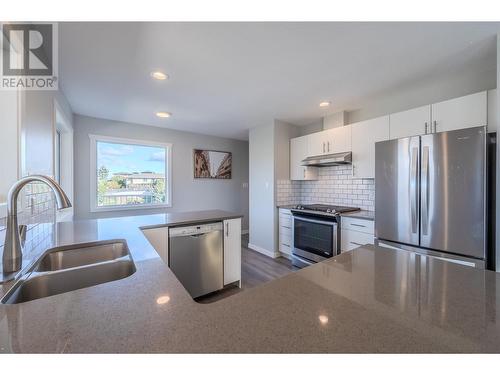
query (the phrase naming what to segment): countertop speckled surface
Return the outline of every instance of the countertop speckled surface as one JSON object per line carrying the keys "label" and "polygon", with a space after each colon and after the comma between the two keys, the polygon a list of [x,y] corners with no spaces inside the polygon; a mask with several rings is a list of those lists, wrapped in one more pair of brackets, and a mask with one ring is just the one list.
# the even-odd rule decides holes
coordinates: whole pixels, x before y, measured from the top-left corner
{"label": "countertop speckled surface", "polygon": [[[58,223],[54,245],[119,238],[126,238],[137,267],[136,273],[125,279],[16,305],[0,305],[0,351],[5,352],[131,353],[140,352],[159,353],[180,352],[297,352],[301,353],[340,352],[500,352],[500,275],[490,271],[477,270],[404,251],[364,246],[258,287],[250,289],[211,304],[196,304],[140,232],[141,227],[165,225],[167,218],[164,214]],[[158,297],[167,297],[164,304],[157,304]]]}

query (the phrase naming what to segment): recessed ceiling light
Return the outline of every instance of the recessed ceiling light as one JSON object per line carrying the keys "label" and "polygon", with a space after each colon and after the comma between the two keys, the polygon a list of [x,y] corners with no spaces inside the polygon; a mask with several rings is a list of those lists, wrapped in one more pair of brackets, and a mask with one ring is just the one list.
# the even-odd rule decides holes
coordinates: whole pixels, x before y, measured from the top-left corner
{"label": "recessed ceiling light", "polygon": [[328,316],[324,315],[319,315],[318,318],[320,322],[322,325],[326,325],[328,322],[329,321]]}
{"label": "recessed ceiling light", "polygon": [[319,106],[322,107],[326,107],[330,106],[331,102],[329,101],[324,101],[320,102]]}
{"label": "recessed ceiling light", "polygon": [[167,118],[171,117],[171,113],[167,112],[156,112],[156,116],[160,118]]}
{"label": "recessed ceiling light", "polygon": [[154,71],[150,73],[151,77],[158,80],[166,80],[168,77],[168,75],[162,72],[158,71]]}

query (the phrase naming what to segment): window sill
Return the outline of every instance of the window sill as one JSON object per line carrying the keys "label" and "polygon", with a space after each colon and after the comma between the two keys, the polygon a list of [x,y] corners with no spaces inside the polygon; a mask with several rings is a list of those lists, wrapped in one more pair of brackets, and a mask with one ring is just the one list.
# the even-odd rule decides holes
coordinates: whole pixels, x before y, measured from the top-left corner
{"label": "window sill", "polygon": [[96,213],[97,212],[123,211],[131,210],[152,209],[168,208],[172,207],[172,204],[155,204],[151,205],[143,204],[144,205],[116,206],[109,206],[95,207],[91,207],[90,212]]}

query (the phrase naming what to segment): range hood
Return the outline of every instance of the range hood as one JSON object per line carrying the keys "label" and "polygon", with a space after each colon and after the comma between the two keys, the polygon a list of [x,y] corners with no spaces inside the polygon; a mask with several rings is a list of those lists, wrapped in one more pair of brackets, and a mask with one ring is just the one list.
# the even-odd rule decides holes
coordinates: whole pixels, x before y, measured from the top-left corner
{"label": "range hood", "polygon": [[341,152],[343,153],[338,153],[308,157],[301,162],[301,166],[308,166],[323,167],[339,165],[351,164],[352,160],[352,152]]}

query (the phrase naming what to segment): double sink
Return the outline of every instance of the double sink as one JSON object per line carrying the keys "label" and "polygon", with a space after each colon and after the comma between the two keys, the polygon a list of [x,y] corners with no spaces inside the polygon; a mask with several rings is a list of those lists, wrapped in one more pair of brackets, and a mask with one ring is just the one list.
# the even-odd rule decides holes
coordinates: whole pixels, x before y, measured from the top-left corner
{"label": "double sink", "polygon": [[53,248],[44,253],[12,287],[0,301],[4,304],[16,304],[67,292],[125,278],[133,274],[136,268],[125,240],[109,240],[107,241],[91,242]]}

